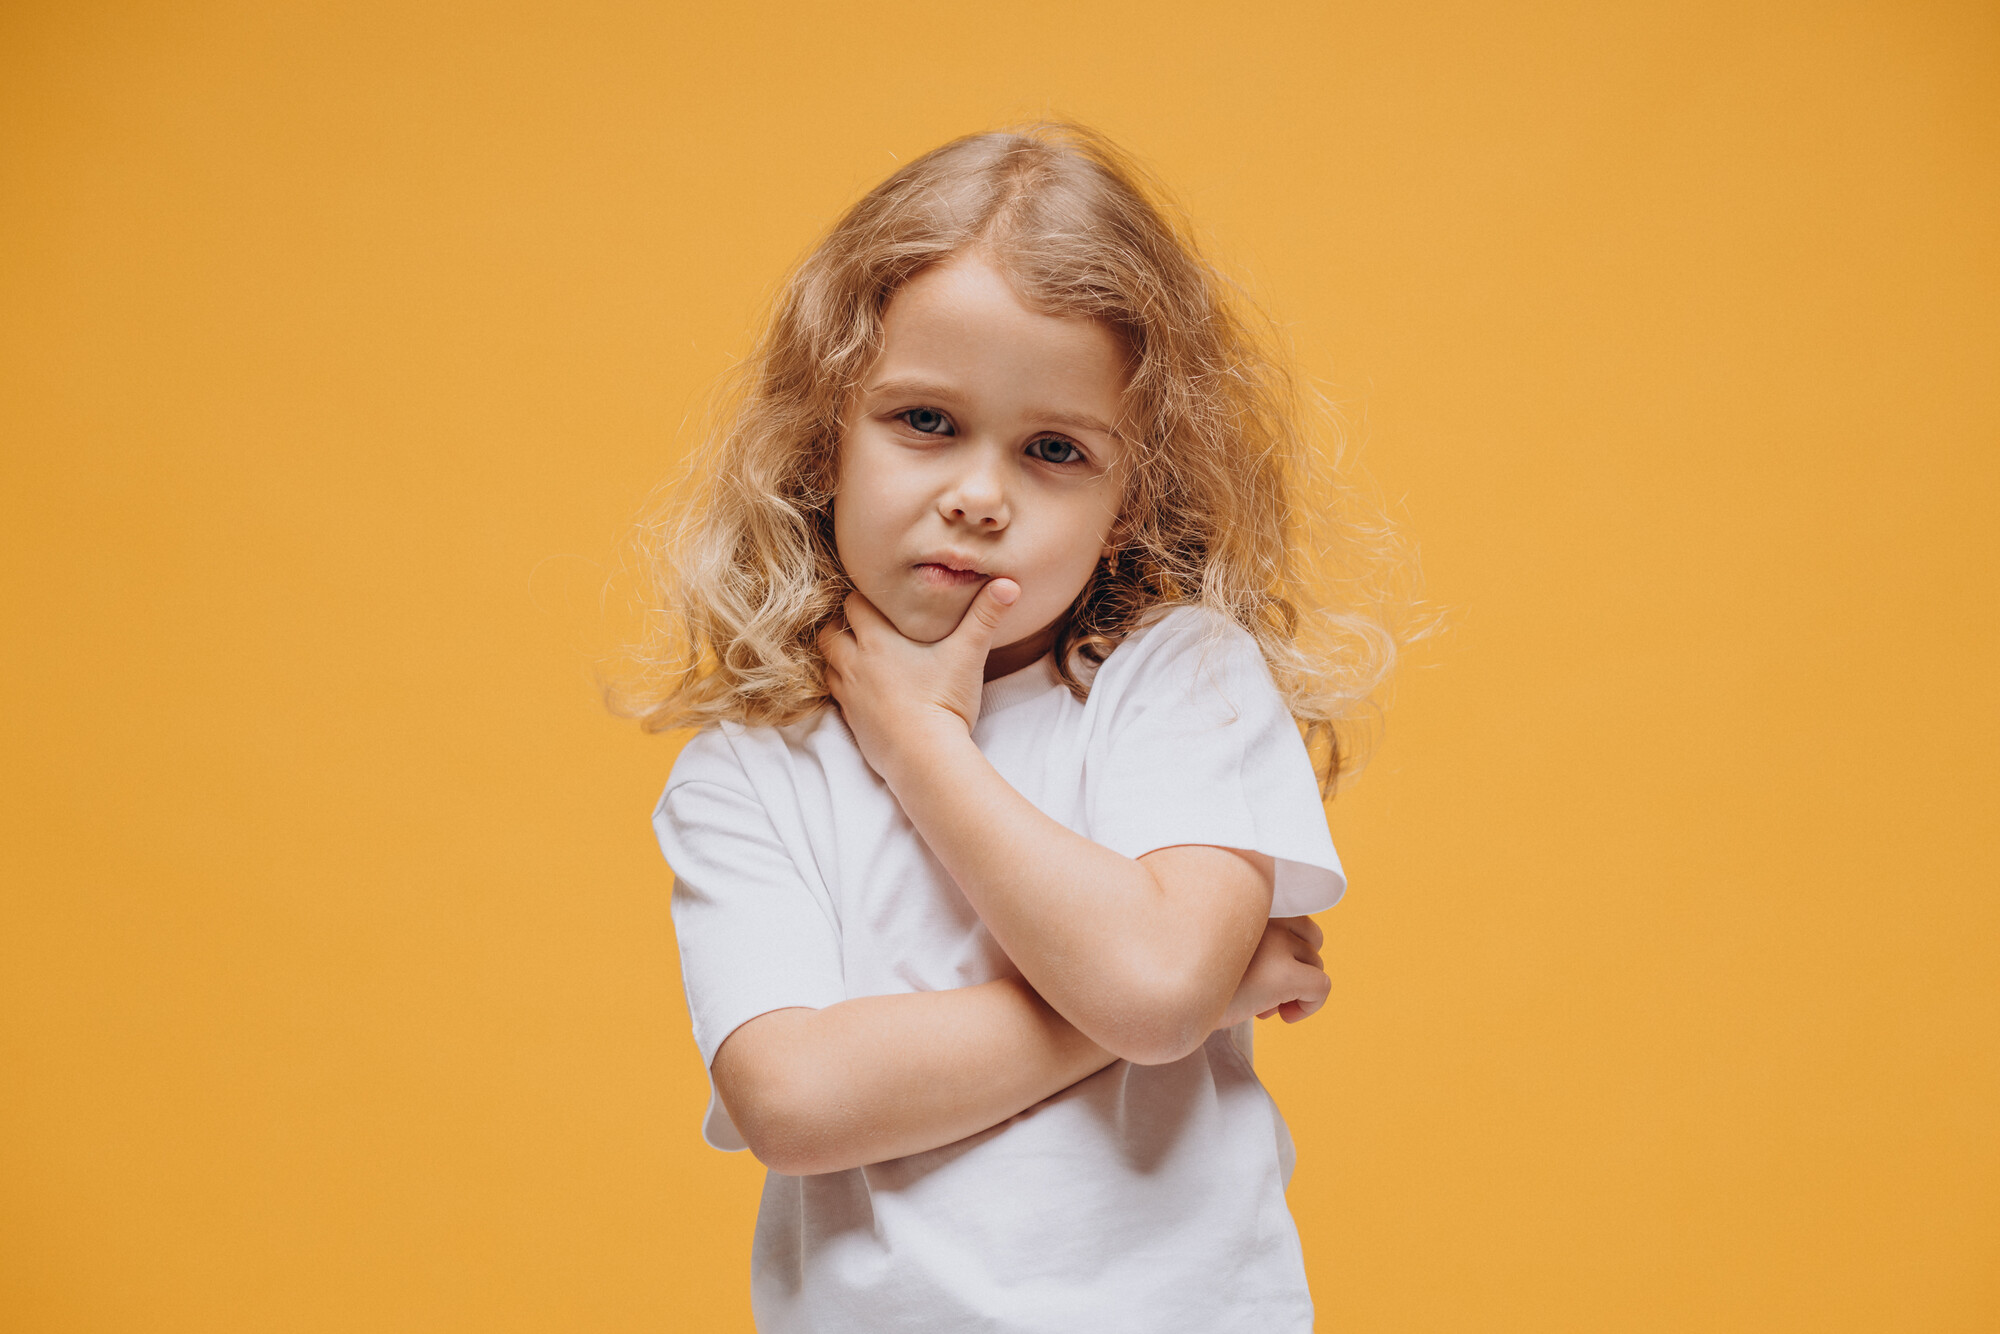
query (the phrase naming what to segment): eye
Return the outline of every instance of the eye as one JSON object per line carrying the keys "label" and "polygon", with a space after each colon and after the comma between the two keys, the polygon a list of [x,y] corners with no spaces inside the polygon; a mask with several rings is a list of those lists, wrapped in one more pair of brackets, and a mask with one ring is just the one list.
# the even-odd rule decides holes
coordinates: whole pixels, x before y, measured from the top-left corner
{"label": "eye", "polygon": [[1057,437],[1044,437],[1033,441],[1027,447],[1028,454],[1035,459],[1053,464],[1064,464],[1082,461],[1084,456],[1077,446],[1070,442]]}
{"label": "eye", "polygon": [[928,408],[914,408],[896,414],[913,429],[920,433],[929,435],[950,434],[950,422],[942,412]]}

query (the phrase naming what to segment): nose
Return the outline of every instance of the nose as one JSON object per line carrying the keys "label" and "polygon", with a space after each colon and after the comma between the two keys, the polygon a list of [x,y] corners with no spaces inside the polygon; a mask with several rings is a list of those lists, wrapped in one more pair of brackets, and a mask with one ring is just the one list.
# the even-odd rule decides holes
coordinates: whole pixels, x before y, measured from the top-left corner
{"label": "nose", "polygon": [[997,531],[1005,527],[1010,517],[1004,464],[985,450],[968,451],[963,466],[953,476],[937,501],[939,512],[948,522],[969,524],[982,531]]}

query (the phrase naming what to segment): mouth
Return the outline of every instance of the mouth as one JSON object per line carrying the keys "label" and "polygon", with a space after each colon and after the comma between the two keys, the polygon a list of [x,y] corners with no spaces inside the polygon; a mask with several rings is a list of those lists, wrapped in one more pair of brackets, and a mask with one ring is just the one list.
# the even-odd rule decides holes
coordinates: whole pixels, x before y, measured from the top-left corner
{"label": "mouth", "polygon": [[920,580],[929,585],[940,588],[958,588],[986,582],[991,576],[967,564],[962,564],[952,557],[940,560],[919,563],[913,567]]}

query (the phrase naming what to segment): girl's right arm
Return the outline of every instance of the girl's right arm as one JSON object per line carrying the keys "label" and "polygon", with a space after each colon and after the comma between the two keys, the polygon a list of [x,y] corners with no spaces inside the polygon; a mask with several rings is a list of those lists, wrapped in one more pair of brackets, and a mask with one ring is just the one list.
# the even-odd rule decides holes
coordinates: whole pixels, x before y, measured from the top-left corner
{"label": "girl's right arm", "polygon": [[1099,1070],[1116,1058],[1070,1025],[1018,977],[958,989],[856,998],[820,1009],[791,1008],[767,1012],[739,1026],[718,1048],[710,1070],[718,1092],[744,1142],[764,1165],[786,1175],[806,1175],[843,1170],[942,1146],[989,1128]]}
{"label": "girl's right arm", "polygon": [[[1116,1058],[1066,1021],[1019,977],[951,990],[855,998],[820,1009],[790,1008],[767,1012],[741,1025],[722,1042],[710,1067],[715,1087],[745,1143],[764,1165],[786,1175],[806,1175],[844,1170],[947,1145],[989,1128],[1100,1070]],[[1226,1023],[1274,1011],[1295,1022],[1318,1007],[1297,1001],[1321,981],[1320,930],[1308,917],[1271,920],[1229,1007]]]}

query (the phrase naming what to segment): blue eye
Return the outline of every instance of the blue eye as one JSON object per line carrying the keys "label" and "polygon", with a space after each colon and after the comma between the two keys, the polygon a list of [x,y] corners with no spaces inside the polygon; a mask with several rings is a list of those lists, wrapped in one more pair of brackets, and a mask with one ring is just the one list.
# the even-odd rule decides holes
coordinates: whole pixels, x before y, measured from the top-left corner
{"label": "blue eye", "polygon": [[924,434],[949,434],[949,421],[940,411],[927,408],[914,408],[898,414],[912,429]]}
{"label": "blue eye", "polygon": [[1063,464],[1081,461],[1083,457],[1080,450],[1071,442],[1053,437],[1044,437],[1031,442],[1027,448],[1030,456],[1042,461],[1054,464]]}

